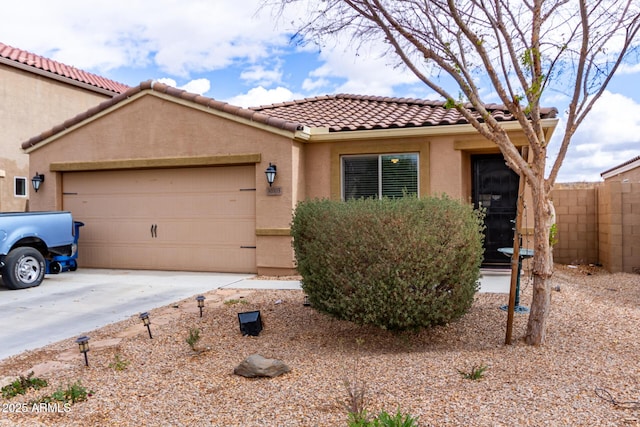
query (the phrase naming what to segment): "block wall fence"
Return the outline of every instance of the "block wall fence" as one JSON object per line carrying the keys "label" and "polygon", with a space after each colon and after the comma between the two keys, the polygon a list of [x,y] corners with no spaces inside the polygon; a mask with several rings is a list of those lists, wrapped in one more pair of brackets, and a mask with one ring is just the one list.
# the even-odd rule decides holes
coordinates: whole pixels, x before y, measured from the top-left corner
{"label": "block wall fence", "polygon": [[600,264],[610,272],[640,273],[640,183],[636,182],[607,181],[596,183],[582,183],[556,184],[552,193],[552,197],[556,211],[557,235],[558,241],[553,250],[555,262],[566,264]]}

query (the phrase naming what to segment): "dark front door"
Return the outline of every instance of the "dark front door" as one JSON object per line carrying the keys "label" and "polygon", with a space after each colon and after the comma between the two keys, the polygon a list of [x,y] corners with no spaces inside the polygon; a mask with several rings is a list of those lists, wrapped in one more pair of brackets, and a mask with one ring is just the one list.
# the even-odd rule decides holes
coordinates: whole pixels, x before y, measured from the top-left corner
{"label": "dark front door", "polygon": [[516,215],[519,176],[507,166],[502,154],[496,155],[480,155],[472,156],[472,195],[474,206],[478,208],[482,207],[486,209],[485,226],[486,224],[484,246],[485,250],[483,266],[498,266],[510,264],[510,259],[497,250],[502,247],[512,247]]}

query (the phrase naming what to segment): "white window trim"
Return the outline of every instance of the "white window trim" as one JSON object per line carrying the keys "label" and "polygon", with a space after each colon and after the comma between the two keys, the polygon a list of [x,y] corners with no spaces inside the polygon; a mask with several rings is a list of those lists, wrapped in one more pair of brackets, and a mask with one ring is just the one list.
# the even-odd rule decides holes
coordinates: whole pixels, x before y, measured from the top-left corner
{"label": "white window trim", "polygon": [[[29,194],[28,183],[29,182],[27,178],[28,177],[16,176],[14,178],[14,197],[19,198],[27,198]],[[17,180],[19,179],[23,179],[24,181],[25,195],[17,194]]]}

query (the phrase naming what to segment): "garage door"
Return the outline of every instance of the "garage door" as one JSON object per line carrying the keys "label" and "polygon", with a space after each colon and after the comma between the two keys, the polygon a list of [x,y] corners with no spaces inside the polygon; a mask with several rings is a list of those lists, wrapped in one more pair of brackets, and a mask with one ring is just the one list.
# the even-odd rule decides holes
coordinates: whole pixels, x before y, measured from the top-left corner
{"label": "garage door", "polygon": [[69,172],[63,174],[63,208],[73,213],[75,219],[86,223],[80,230],[79,264],[84,267],[236,272],[256,272],[255,241],[255,166],[228,166],[219,167],[121,171]]}

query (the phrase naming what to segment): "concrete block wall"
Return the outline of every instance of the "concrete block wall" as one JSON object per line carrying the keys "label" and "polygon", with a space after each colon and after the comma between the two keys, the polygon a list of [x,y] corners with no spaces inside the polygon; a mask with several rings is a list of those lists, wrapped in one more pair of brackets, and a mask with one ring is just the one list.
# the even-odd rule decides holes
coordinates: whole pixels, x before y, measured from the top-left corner
{"label": "concrete block wall", "polygon": [[580,263],[599,263],[598,206],[598,198],[597,189],[602,183],[571,183],[569,184],[558,184],[553,188],[552,197],[556,213],[557,235],[557,242],[553,250],[555,261],[563,264]]}
{"label": "concrete block wall", "polygon": [[621,182],[621,208],[622,212],[621,217],[622,234],[621,249],[622,263],[620,271],[631,273],[640,273],[640,182]]}
{"label": "concrete block wall", "polygon": [[552,197],[556,212],[557,235],[558,241],[554,248],[554,261],[565,264],[578,263],[578,264],[595,263],[602,264],[605,269],[612,272],[640,273],[640,182],[606,180],[608,181],[597,183],[582,183],[558,184],[553,188]]}

